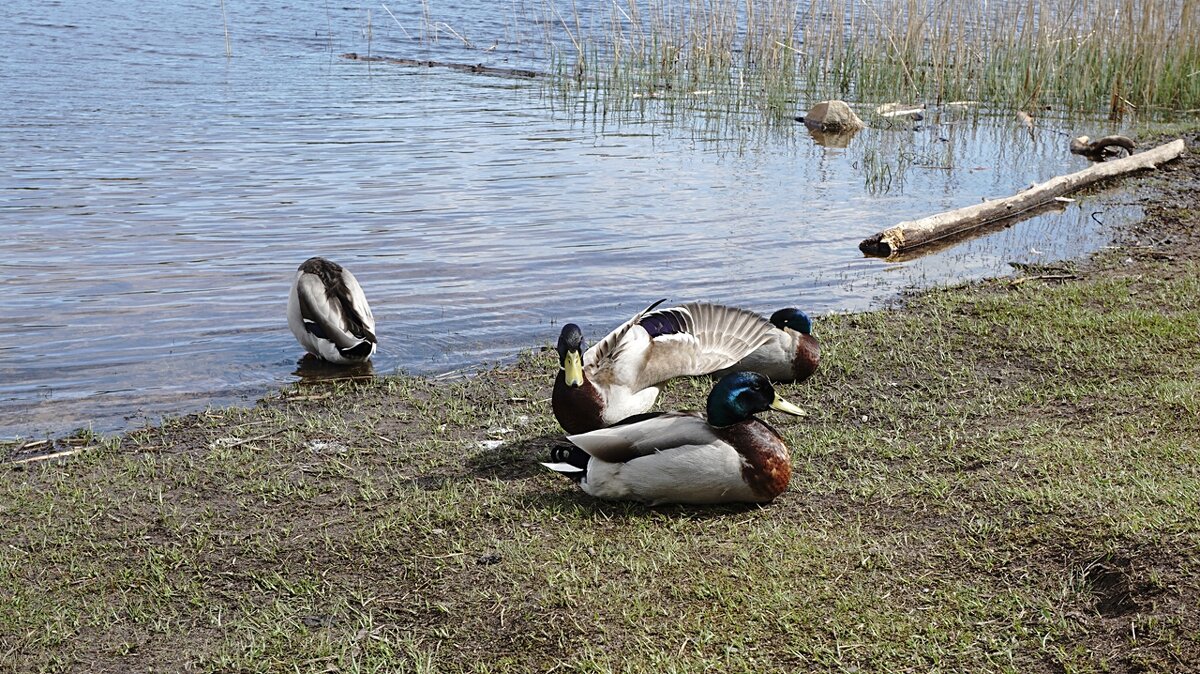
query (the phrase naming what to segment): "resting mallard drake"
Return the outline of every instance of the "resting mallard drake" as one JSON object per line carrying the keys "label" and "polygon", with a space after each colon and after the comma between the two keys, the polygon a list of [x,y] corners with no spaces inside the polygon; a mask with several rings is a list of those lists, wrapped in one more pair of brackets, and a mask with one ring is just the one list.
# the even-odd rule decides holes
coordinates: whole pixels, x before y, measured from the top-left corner
{"label": "resting mallard drake", "polygon": [[698,415],[685,412],[664,413],[566,438],[573,446],[554,449],[551,463],[542,464],[577,481],[586,493],[604,499],[641,501],[653,505],[670,503],[707,504],[742,502],[769,502],[785,490],[791,476],[790,452],[774,428],[752,416],[770,408],[800,416],[805,412],[779,397],[764,374],[740,372],[727,375],[717,382],[706,401],[707,421]]}
{"label": "resting mallard drake", "polygon": [[308,352],[333,363],[350,364],[365,362],[374,354],[376,347],[375,322],[362,289],[350,271],[335,263],[320,257],[312,257],[300,265],[289,295],[288,310],[289,327],[298,341]]}
{"label": "resting mallard drake", "polygon": [[801,382],[809,378],[817,370],[820,360],[820,345],[818,340],[811,335],[812,325],[810,317],[798,308],[785,308],[773,313],[769,320],[775,328],[770,341],[728,369],[717,372],[717,376],[736,371],[755,371],[766,375],[773,381],[779,383]]}
{"label": "resting mallard drake", "polygon": [[660,384],[675,377],[704,375],[731,366],[768,342],[775,328],[765,319],[751,311],[714,304],[692,303],[656,310],[660,300],[621,325],[594,346],[586,350],[582,332],[576,324],[564,325],[557,344],[560,366],[552,391],[552,407],[557,420],[568,433],[582,433],[607,426],[650,409],[657,398]]}

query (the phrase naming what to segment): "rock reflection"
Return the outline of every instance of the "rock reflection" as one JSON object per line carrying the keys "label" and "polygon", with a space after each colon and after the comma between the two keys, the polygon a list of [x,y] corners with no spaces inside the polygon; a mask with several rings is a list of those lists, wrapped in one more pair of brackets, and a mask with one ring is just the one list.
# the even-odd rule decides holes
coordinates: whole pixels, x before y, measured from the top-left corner
{"label": "rock reflection", "polygon": [[835,131],[828,131],[813,127],[807,126],[808,133],[815,143],[824,147],[836,149],[844,149],[848,147],[851,141],[858,133],[860,129],[846,129]]}

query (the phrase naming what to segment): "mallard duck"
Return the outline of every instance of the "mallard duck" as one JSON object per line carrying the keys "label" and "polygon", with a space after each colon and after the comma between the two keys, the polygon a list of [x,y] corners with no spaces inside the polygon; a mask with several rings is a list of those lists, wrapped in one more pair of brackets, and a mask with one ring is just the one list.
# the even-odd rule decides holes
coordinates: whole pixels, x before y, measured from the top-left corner
{"label": "mallard duck", "polygon": [[707,374],[734,364],[768,342],[775,328],[765,319],[751,311],[714,304],[692,303],[656,310],[660,300],[627,321],[586,351],[582,332],[576,324],[564,324],[557,345],[560,363],[552,394],[552,409],[561,426],[569,433],[582,433],[613,424],[627,417],[645,412],[653,406],[662,383],[675,377]]}
{"label": "mallard duck", "polygon": [[361,286],[350,271],[335,263],[320,257],[312,257],[300,265],[289,295],[288,310],[289,327],[300,344],[310,353],[336,364],[360,363],[370,359],[376,349],[375,322]]}
{"label": "mallard duck", "polygon": [[804,415],[803,410],[778,397],[766,375],[750,372],[738,372],[724,376],[715,384],[706,401],[707,421],[696,413],[676,412],[645,415],[636,421],[567,437],[572,446],[555,448],[547,467],[577,480],[584,491],[597,498],[640,501],[653,505],[672,503],[701,504],[771,501],[786,489],[791,476],[790,453],[784,441],[773,428],[752,415],[772,408],[794,415]]}
{"label": "mallard duck", "polygon": [[810,317],[798,308],[791,307],[778,310],[770,318],[770,322],[775,328],[772,333],[772,339],[730,368],[717,372],[718,376],[740,370],[754,371],[764,374],[777,383],[801,382],[809,378],[817,370],[820,360],[820,345],[818,340],[811,335],[812,325]]}

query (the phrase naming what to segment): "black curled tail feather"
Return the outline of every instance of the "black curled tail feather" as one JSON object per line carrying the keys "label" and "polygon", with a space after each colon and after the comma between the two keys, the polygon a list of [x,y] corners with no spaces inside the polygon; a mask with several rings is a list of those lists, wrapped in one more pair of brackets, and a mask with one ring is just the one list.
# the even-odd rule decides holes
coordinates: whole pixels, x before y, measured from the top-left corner
{"label": "black curled tail feather", "polygon": [[558,463],[566,463],[576,467],[582,470],[586,470],[587,464],[591,457],[585,452],[577,446],[567,443],[560,443],[551,448],[550,453],[550,461]]}
{"label": "black curled tail feather", "polygon": [[371,355],[374,344],[372,341],[364,340],[354,346],[349,348],[339,348],[338,350],[344,357],[351,358],[366,358]]}
{"label": "black curled tail feather", "polygon": [[578,483],[586,477],[588,463],[591,457],[581,449],[569,443],[562,443],[554,446],[550,449],[550,461],[554,463],[566,463],[579,469],[578,473],[562,473]]}

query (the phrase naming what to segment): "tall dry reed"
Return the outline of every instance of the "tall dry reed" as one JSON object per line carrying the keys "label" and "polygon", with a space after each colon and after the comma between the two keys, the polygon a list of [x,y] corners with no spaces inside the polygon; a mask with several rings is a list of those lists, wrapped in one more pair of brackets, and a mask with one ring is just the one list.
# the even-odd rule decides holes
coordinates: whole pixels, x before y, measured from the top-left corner
{"label": "tall dry reed", "polygon": [[[890,100],[937,102],[969,99],[1000,107],[1025,108],[1049,103],[1072,111],[1182,110],[1200,108],[1200,0],[815,0],[807,4],[798,0],[612,0],[598,14],[573,4],[547,4],[547,40],[559,44],[557,69],[564,81],[592,88],[598,98],[683,97],[719,93],[721,105],[741,109],[751,106],[775,115],[790,114],[798,100],[838,97],[868,102]],[[554,28],[568,35],[570,41],[558,41]]]}

